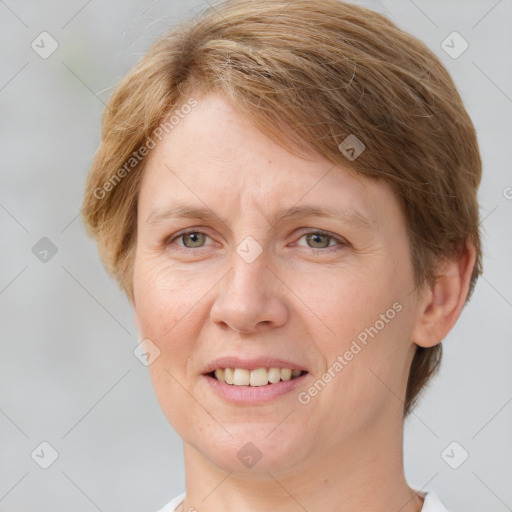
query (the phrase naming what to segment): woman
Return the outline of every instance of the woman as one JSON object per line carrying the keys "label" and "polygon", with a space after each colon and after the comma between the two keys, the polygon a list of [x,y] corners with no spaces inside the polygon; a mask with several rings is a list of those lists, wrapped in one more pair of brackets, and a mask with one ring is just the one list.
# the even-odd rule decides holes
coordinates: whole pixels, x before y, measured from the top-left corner
{"label": "woman", "polygon": [[424,45],[375,12],[335,0],[255,1],[237,0],[221,3],[159,40],[118,85],[104,113],[102,139],[88,178],[83,208],[84,219],[106,265],[130,299],[156,394],[164,413],[184,442],[186,492],[168,503],[161,511],[381,511],[422,512],[445,511],[435,494],[409,488],[403,470],[403,422],[440,363],[441,342],[454,325],[482,270],[477,191],[481,176],[481,163],[474,127],[447,71]]}

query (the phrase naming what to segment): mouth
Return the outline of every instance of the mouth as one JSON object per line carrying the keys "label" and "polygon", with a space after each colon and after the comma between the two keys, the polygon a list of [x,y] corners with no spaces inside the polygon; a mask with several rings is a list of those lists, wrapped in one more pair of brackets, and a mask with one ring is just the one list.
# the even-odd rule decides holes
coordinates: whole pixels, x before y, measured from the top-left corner
{"label": "mouth", "polygon": [[222,383],[234,386],[257,387],[268,386],[272,386],[282,382],[294,380],[308,373],[304,370],[278,367],[264,367],[256,368],[251,370],[246,368],[228,368],[218,368],[206,374],[204,374]]}
{"label": "mouth", "polygon": [[272,403],[276,400],[288,396],[293,396],[293,391],[300,387],[305,385],[305,380],[308,376],[308,372],[304,370],[271,366],[267,367],[261,366],[253,369],[245,368],[218,368],[202,375],[204,382],[213,393],[229,403],[239,406],[254,406]]}
{"label": "mouth", "polygon": [[253,406],[273,402],[278,399],[293,395],[293,391],[300,387],[304,386],[309,375],[308,370],[300,363],[296,361],[264,356],[249,359],[240,357],[236,355],[230,356],[226,355],[210,362],[202,370],[202,382],[218,397],[231,404]]}

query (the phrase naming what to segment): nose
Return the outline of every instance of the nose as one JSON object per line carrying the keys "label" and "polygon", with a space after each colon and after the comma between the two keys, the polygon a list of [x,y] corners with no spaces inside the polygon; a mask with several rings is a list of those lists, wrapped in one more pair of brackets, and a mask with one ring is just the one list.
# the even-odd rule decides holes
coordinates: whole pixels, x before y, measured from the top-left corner
{"label": "nose", "polygon": [[239,333],[250,334],[282,326],[287,321],[289,313],[284,297],[286,288],[282,281],[276,277],[275,271],[270,270],[264,258],[260,257],[250,264],[234,253],[232,269],[219,284],[218,293],[211,309],[210,316],[211,320],[224,328],[229,328]]}

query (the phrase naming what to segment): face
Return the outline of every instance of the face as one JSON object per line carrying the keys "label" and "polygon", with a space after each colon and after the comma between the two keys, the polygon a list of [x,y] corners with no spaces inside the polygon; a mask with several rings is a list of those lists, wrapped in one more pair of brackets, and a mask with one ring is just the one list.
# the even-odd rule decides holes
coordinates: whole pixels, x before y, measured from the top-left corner
{"label": "face", "polygon": [[[391,190],[383,183],[361,179],[321,158],[306,160],[290,153],[259,132],[217,95],[203,97],[196,107],[153,149],[144,172],[138,204],[138,229],[134,271],[134,309],[140,338],[149,339],[161,353],[149,367],[152,382],[163,412],[187,445],[193,446],[202,457],[225,471],[291,472],[362,442],[362,437],[400,418],[403,405],[395,396],[403,396],[413,349],[411,338],[416,316],[412,268],[404,217]],[[210,375],[215,368],[237,368],[233,378],[242,385],[223,383]],[[243,465],[243,455],[262,456],[253,470]],[[300,375],[288,380],[289,370],[301,370]],[[262,385],[268,378],[285,380]],[[286,368],[267,372],[258,368]],[[228,370],[223,373],[228,382],[232,373]]]}

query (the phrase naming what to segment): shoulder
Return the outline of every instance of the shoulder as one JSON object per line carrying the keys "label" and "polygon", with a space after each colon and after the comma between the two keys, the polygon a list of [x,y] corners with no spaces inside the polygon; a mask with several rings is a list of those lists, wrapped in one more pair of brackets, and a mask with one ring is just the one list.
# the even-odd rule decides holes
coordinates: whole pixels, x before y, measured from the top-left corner
{"label": "shoulder", "polygon": [[183,493],[176,497],[168,503],[162,508],[154,512],[175,512],[175,509],[180,505],[183,500],[185,496],[185,493]]}

